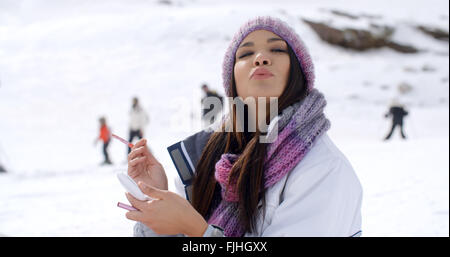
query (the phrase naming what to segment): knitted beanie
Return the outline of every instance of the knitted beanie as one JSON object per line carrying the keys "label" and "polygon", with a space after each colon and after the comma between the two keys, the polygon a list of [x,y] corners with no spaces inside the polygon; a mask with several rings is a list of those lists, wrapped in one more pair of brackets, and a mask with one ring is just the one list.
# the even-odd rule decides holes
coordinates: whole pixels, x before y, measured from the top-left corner
{"label": "knitted beanie", "polygon": [[235,60],[235,53],[245,37],[252,32],[258,30],[266,30],[272,32],[282,38],[293,50],[297,58],[306,81],[308,93],[314,88],[314,68],[311,57],[305,45],[296,32],[288,25],[280,19],[267,16],[263,17],[258,17],[245,23],[234,36],[225,54],[223,65],[223,70],[222,74],[223,80],[223,85],[227,96],[232,97],[231,92],[232,76]]}

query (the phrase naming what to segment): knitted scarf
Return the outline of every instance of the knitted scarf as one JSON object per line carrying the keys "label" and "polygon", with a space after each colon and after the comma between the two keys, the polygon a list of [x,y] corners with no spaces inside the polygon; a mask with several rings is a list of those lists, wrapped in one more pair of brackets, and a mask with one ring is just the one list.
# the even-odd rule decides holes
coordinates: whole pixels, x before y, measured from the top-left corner
{"label": "knitted scarf", "polygon": [[[284,109],[281,114],[277,117],[278,135],[275,141],[267,146],[267,153],[264,162],[264,189],[269,188],[275,184],[294,168],[305,156],[311,148],[316,139],[326,132],[330,126],[330,122],[325,116],[323,112],[326,102],[323,95],[315,88],[304,99]],[[229,186],[228,183],[230,172],[239,155],[228,153],[224,153],[215,166],[215,178],[222,188],[220,202],[213,212],[207,223],[218,226],[224,229],[225,236],[232,237],[239,237],[245,234],[245,229],[240,223],[238,215],[238,206],[239,196],[235,180]]]}

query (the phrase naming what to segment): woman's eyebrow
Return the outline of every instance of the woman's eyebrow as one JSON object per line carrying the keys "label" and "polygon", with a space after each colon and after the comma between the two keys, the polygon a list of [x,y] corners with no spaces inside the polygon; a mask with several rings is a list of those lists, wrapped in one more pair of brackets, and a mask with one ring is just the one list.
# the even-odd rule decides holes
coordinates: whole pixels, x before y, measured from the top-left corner
{"label": "woman's eyebrow", "polygon": [[254,45],[254,43],[252,42],[247,42],[238,47],[240,48],[245,47],[249,47]]}
{"label": "woman's eyebrow", "polygon": [[[284,41],[283,39],[279,38],[269,38],[267,41],[267,43],[269,43],[277,41]],[[239,48],[243,47],[247,47],[254,46],[254,43],[250,41],[251,42],[247,42],[243,44],[240,46],[239,47]]]}
{"label": "woman's eyebrow", "polygon": [[268,43],[276,41],[285,41],[283,39],[279,38],[269,38],[267,41]]}

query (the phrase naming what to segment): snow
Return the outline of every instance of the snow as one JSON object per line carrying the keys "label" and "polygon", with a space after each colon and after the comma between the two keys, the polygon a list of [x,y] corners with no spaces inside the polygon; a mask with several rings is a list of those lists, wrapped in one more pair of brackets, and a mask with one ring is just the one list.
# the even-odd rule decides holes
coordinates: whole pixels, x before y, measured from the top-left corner
{"label": "snow", "polygon": [[[133,223],[125,218],[125,210],[116,207],[117,201],[128,202],[115,174],[126,170],[126,147],[118,141],[112,141],[109,151],[115,166],[98,166],[102,159],[100,143],[94,147],[93,142],[98,132],[98,116],[105,115],[114,133],[127,138],[128,112],[132,97],[137,95],[150,116],[150,123],[145,133],[154,154],[163,163],[170,180],[170,189],[174,189],[175,172],[166,147],[200,130],[199,115],[200,84],[206,82],[220,93],[224,93],[221,83],[221,66],[224,53],[230,39],[243,22],[257,15],[272,15],[287,21],[301,36],[309,48],[316,68],[316,87],[324,93],[328,102],[326,111],[332,125],[329,135],[352,163],[363,186],[363,236],[449,236],[449,230],[449,47],[448,42],[435,41],[412,27],[418,24],[435,26],[448,31],[448,1],[439,0],[415,1],[325,1],[250,1],[209,1],[203,0],[173,1],[173,5],[158,4],[159,1],[111,1],[1,0],[0,5],[0,161],[10,172],[0,175],[0,234],[11,236],[131,236]],[[378,15],[375,24],[394,26],[397,30],[392,39],[427,50],[419,54],[407,55],[384,49],[361,53],[328,46],[300,18],[330,22],[336,26],[360,28],[367,26],[368,20],[356,22],[331,14],[329,10],[338,10],[357,15],[364,14]],[[399,98],[411,112],[404,122],[408,141],[402,141],[396,132],[390,142],[382,142],[391,122],[383,117],[392,98],[397,96],[399,83],[409,83],[413,88],[412,92]],[[426,72],[425,66],[434,69]]]}

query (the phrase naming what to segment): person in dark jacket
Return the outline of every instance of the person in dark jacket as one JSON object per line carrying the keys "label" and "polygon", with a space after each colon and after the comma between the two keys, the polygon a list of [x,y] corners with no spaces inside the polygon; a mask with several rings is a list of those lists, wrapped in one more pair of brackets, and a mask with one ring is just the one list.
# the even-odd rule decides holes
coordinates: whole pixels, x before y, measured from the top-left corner
{"label": "person in dark jacket", "polygon": [[388,113],[385,114],[385,118],[387,118],[392,115],[392,126],[390,131],[386,137],[384,139],[385,141],[389,140],[393,133],[396,127],[399,126],[401,134],[402,139],[406,139],[403,128],[403,118],[408,115],[408,113],[404,108],[404,107],[394,100],[388,112]]}

